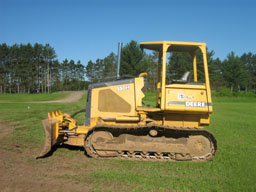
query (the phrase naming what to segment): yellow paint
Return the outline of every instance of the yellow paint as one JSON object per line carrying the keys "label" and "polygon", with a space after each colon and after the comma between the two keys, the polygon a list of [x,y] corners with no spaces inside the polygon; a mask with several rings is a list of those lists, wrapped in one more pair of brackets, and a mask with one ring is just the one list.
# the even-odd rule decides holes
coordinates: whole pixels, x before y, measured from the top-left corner
{"label": "yellow paint", "polygon": [[[203,62],[204,66],[205,78],[205,82],[207,95],[207,99],[209,103],[212,103],[211,94],[210,86],[209,77],[208,69],[207,60],[207,55],[206,46],[202,46],[198,47],[200,48],[203,54]],[[210,106],[209,109],[209,113],[213,112],[212,111],[212,106]]]}
{"label": "yellow paint", "polygon": [[[103,87],[93,89],[92,93],[92,97],[91,104],[92,102],[91,109],[91,117],[94,118],[99,118],[97,117],[106,118],[116,118],[116,117],[121,115],[119,112],[102,112],[98,110],[99,91],[109,89],[119,96],[125,101],[131,105],[131,111],[127,113],[123,113],[122,115],[133,116],[136,116],[137,115],[135,111],[135,87],[133,83],[129,83],[131,84],[113,85],[115,86]],[[120,86],[121,87],[129,87],[129,89],[127,89],[121,90]]]}
{"label": "yellow paint", "polygon": [[202,89],[202,90],[206,89],[205,85],[195,85],[181,84],[169,84],[171,85],[166,85],[166,88],[170,88],[183,89]]}
{"label": "yellow paint", "polygon": [[117,116],[116,119],[116,121],[124,121],[128,122],[133,121],[139,121],[140,120],[139,116]]}
{"label": "yellow paint", "polygon": [[188,89],[190,88],[184,89],[168,88],[166,91],[166,100],[165,104],[166,106],[166,110],[172,111],[176,111],[193,112],[191,113],[199,112],[203,112],[208,113],[207,97],[206,92],[205,90],[195,89]]}
{"label": "yellow paint", "polygon": [[135,78],[135,93],[136,91],[135,98],[136,101],[135,104],[136,107],[141,106],[142,106],[142,100],[144,97],[145,96],[143,92],[142,93],[142,89],[144,86],[144,77],[143,79],[141,75],[141,78]]}
{"label": "yellow paint", "polygon": [[166,68],[167,64],[166,59],[166,53],[169,46],[170,45],[163,44],[162,51],[162,56],[163,54],[162,61],[162,72],[161,87],[161,102],[160,106],[161,110],[165,110],[165,104],[164,106],[165,97],[165,93],[166,77]]}
{"label": "yellow paint", "polygon": [[[144,76],[148,75],[145,73],[140,74],[138,78],[134,78],[134,82],[118,85],[113,85],[105,87],[93,88],[91,94],[91,107],[90,126],[81,125],[77,125],[77,121],[73,119],[67,114],[63,114],[60,110],[48,113],[48,117],[52,122],[52,136],[56,141],[60,135],[65,136],[67,144],[82,146],[84,139],[90,130],[92,130],[95,126],[104,124],[107,125],[120,125],[125,126],[148,125],[152,124],[173,126],[178,127],[196,127],[200,128],[210,123],[210,115],[212,111],[212,104],[209,78],[205,43],[180,42],[170,41],[156,41],[154,42],[144,42],[140,43],[142,48],[158,51],[159,55],[158,60],[157,96],[157,107],[154,108],[142,106],[142,101],[144,94],[141,90],[144,86]],[[193,66],[194,82],[198,82],[197,75],[197,69],[196,50],[202,51],[203,57],[203,61],[205,77],[205,82],[202,84],[166,84],[167,52],[189,52],[193,57]],[[99,98],[99,92],[105,90],[109,90],[124,102],[129,104],[130,108],[129,112],[115,112],[111,111],[107,112],[103,110],[99,110],[99,99],[104,99],[100,102],[105,102],[105,98]],[[117,106],[121,109],[123,106]]]}
{"label": "yellow paint", "polygon": [[142,72],[144,73],[141,73],[140,72],[139,77],[146,77],[147,76],[147,72]]}
{"label": "yellow paint", "polygon": [[194,82],[197,82],[198,81],[197,76],[197,65],[196,54],[193,54],[193,64],[194,78]]}

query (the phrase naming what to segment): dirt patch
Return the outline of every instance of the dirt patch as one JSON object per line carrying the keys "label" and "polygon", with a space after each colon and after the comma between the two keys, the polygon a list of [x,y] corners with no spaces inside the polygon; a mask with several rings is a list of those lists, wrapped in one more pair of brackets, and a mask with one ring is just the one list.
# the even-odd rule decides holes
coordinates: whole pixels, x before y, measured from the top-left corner
{"label": "dirt patch", "polygon": [[0,141],[3,137],[4,138],[10,133],[13,131],[13,125],[15,125],[7,122],[0,122]]}
{"label": "dirt patch", "polygon": [[[78,183],[74,180],[70,180],[62,179],[61,176],[70,175],[75,171],[72,167],[71,159],[55,157],[50,158],[41,160],[34,160],[32,154],[26,150],[20,153],[9,151],[4,150],[0,149],[1,156],[0,159],[0,168],[1,172],[0,177],[0,192],[14,192],[47,191],[89,191],[89,188],[83,183]],[[81,172],[78,169],[77,173]]]}
{"label": "dirt patch", "polygon": [[[11,133],[13,129],[11,125],[7,123],[0,123],[0,129],[1,133],[0,142],[1,144],[5,143],[5,145],[0,145],[0,192],[13,192],[52,191],[89,191],[89,184],[91,183],[86,184],[86,182],[77,182],[75,178],[70,179],[66,179],[73,176],[71,175],[75,173],[78,174],[84,173],[87,171],[83,169],[75,169],[73,165],[77,162],[83,163],[87,164],[89,158],[84,155],[84,151],[78,150],[76,155],[71,158],[65,155],[62,157],[53,155],[49,157],[44,159],[36,160],[35,157],[38,153],[37,149],[31,144],[26,144],[23,146],[19,146],[11,144],[6,144],[6,141],[8,141],[7,137],[11,137],[10,133]],[[67,178],[62,179],[63,175]]]}
{"label": "dirt patch", "polygon": [[69,93],[68,97],[67,97],[63,99],[57,100],[48,101],[44,101],[28,102],[29,103],[66,103],[73,102],[77,101],[82,98],[82,96],[88,91],[67,91],[65,92]]}

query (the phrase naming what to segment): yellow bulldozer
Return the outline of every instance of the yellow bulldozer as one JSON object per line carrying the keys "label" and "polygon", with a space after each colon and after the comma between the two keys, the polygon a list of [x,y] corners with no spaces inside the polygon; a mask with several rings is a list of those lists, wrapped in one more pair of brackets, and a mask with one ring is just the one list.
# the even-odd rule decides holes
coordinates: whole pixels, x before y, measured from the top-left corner
{"label": "yellow bulldozer", "polygon": [[[158,65],[157,94],[156,107],[142,106],[142,100],[144,96],[143,92],[145,73],[141,74],[136,78],[91,84],[88,88],[87,102],[86,107],[86,119],[84,125],[77,125],[77,122],[67,114],[57,111],[47,113],[49,118],[42,121],[45,131],[45,144],[43,149],[38,157],[44,157],[49,153],[54,145],[66,144],[76,146],[83,146],[87,154],[94,158],[108,158],[158,160],[183,161],[206,161],[213,158],[217,150],[217,142],[213,134],[206,130],[204,127],[210,125],[210,116],[212,112],[212,103],[208,71],[206,44],[201,43],[166,41],[157,41],[155,42],[144,42],[140,43],[140,48],[151,50],[158,52]],[[191,54],[193,60],[191,63],[193,70],[193,79],[188,82],[188,71],[180,80],[174,80],[170,83],[166,80],[167,56],[167,52],[185,52]],[[197,57],[197,51],[201,51],[203,58],[204,82],[198,82]]]}

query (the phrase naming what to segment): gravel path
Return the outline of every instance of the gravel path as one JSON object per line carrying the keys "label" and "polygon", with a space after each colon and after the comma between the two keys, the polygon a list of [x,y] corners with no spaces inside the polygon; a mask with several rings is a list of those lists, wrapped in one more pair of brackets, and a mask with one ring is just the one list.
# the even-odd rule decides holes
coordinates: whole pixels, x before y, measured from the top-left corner
{"label": "gravel path", "polygon": [[82,96],[88,91],[67,91],[65,92],[69,93],[68,97],[67,97],[63,99],[56,100],[46,101],[42,101],[26,102],[27,103],[68,103],[77,101],[82,98]]}

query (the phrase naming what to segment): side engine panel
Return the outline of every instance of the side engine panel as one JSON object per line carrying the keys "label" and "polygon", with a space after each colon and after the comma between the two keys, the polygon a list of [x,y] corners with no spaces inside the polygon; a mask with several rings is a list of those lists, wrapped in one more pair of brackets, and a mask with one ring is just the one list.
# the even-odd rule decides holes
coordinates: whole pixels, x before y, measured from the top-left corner
{"label": "side engine panel", "polygon": [[123,80],[111,82],[93,84],[89,86],[88,90],[88,94],[86,110],[86,125],[89,126],[91,121],[95,121],[95,117],[96,118],[100,117],[105,119],[110,118],[115,118],[121,115],[134,116],[136,115],[135,106],[135,94],[134,79],[126,79],[128,80]]}

